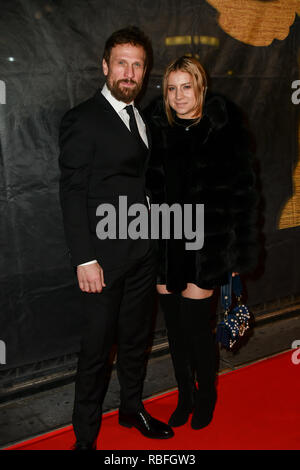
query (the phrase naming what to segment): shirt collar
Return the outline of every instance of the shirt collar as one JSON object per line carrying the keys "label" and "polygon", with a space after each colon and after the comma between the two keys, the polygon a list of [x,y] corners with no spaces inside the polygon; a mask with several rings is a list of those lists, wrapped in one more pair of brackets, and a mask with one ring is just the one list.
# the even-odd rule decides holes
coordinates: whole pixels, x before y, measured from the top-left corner
{"label": "shirt collar", "polygon": [[117,113],[118,113],[122,110],[128,105],[132,104],[134,107],[134,101],[133,101],[130,103],[125,103],[116,99],[111,93],[111,92],[107,86],[106,82],[103,87],[101,92],[103,95],[108,101]]}

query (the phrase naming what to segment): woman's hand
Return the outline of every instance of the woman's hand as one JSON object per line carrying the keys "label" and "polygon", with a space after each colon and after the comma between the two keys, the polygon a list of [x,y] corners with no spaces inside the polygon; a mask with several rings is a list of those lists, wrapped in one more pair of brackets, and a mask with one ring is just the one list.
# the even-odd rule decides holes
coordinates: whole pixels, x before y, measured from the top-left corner
{"label": "woman's hand", "polygon": [[237,272],[232,272],[232,277],[236,277],[234,276],[239,275],[239,273]]}

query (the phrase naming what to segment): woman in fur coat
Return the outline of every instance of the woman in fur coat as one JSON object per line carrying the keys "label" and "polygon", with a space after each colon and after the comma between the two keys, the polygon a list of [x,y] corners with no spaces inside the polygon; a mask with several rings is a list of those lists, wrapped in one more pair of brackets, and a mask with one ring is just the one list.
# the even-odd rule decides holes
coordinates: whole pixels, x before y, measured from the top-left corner
{"label": "woman in fur coat", "polygon": [[[214,288],[228,282],[228,273],[245,272],[255,266],[257,247],[255,220],[256,193],[254,176],[251,166],[251,155],[247,149],[245,132],[235,108],[221,97],[207,94],[207,80],[205,72],[198,60],[184,56],[171,63],[166,70],[163,81],[163,100],[157,100],[149,106],[146,112],[152,135],[153,148],[147,175],[147,186],[151,193],[153,204],[181,204],[204,204],[204,246],[197,250],[186,250],[186,239],[159,239],[159,267],[157,287],[161,307],[164,313],[171,355],[178,387],[178,404],[169,421],[170,426],[180,426],[187,422],[189,415],[193,413],[191,425],[194,430],[208,426],[212,418],[216,400],[215,376],[216,372],[216,359],[214,338],[211,327],[211,301]],[[199,387],[195,385],[194,369]]]}

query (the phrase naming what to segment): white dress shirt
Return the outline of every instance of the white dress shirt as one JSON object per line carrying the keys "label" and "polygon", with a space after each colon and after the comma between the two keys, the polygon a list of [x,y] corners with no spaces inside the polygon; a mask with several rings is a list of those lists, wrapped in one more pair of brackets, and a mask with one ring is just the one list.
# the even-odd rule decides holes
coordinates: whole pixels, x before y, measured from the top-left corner
{"label": "white dress shirt", "polygon": [[[109,89],[105,83],[102,89],[101,93],[107,100],[111,105],[130,131],[129,120],[129,115],[125,108],[128,105],[133,105],[133,108],[139,133],[145,144],[148,148],[148,141],[146,132],[146,128],[145,124],[140,115],[138,111],[134,106],[134,102],[129,103],[125,103],[116,99],[111,93]],[[78,265],[81,266],[97,263],[97,260],[93,260],[82,264]],[[149,201],[147,196],[148,205],[149,205]]]}

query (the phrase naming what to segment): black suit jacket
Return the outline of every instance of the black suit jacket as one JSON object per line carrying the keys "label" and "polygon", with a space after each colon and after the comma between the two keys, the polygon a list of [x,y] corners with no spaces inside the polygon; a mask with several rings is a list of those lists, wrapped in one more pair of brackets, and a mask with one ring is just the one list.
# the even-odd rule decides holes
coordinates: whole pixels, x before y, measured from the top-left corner
{"label": "black suit jacket", "polygon": [[64,115],[61,125],[59,142],[61,150],[59,160],[61,173],[60,184],[60,198],[63,215],[65,233],[71,261],[74,266],[96,259],[105,270],[124,265],[130,260],[140,257],[148,250],[150,241],[143,239],[134,240],[128,239],[124,240],[114,239],[98,240],[96,233],[96,226],[100,219],[96,215],[96,210],[100,203],[110,203],[115,207],[118,220],[118,204],[120,195],[127,196],[128,205],[137,202],[146,204],[145,173],[150,151],[150,134],[147,129],[149,149],[131,133],[113,108],[99,90],[94,97],[73,108]]}

